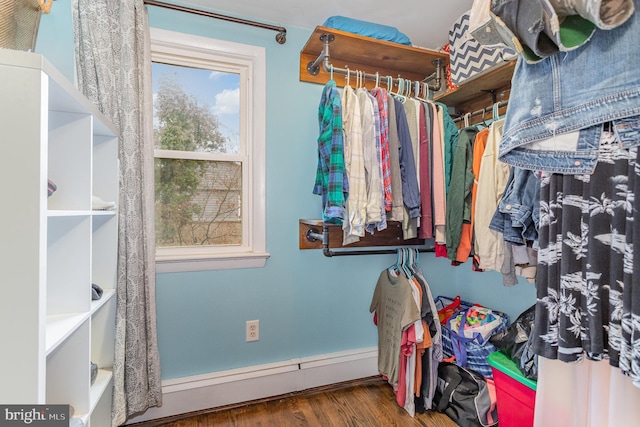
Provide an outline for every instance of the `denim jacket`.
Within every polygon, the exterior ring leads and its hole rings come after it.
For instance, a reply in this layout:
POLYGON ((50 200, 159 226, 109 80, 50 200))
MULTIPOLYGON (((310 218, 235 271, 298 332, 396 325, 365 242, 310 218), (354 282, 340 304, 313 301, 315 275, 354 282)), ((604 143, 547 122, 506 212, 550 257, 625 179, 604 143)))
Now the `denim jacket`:
POLYGON ((505 241, 518 245, 522 245, 532 241, 537 248, 539 221, 539 211, 540 191, 539 172, 523 169, 512 166, 504 194, 500 201, 489 226, 490 229, 501 232, 505 241))
MULTIPOLYGON (((573 51, 556 53, 535 64, 529 64, 519 58, 512 81, 511 95, 499 152, 499 159, 509 165, 531 170, 537 170, 568 174, 592 173, 598 160, 598 148, 604 122, 613 122, 622 143, 628 146, 640 144, 640 72, 634 63, 640 55, 640 19, 635 12, 625 23, 612 30, 597 30, 588 43, 573 51)), ((633 0, 637 10, 640 0, 633 0)))

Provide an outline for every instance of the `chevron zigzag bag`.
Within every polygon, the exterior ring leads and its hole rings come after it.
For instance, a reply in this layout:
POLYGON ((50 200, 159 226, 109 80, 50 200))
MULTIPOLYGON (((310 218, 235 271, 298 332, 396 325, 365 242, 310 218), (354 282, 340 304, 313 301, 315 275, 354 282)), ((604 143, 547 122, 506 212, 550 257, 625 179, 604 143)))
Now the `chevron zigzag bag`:
POLYGON ((489 46, 481 45, 472 35, 469 26, 469 17, 471 11, 467 11, 459 18, 454 23, 450 29, 448 34, 450 49, 449 53, 452 83, 455 85, 459 85, 489 70, 502 63, 510 61, 517 58, 517 53, 512 49, 505 46, 489 46))

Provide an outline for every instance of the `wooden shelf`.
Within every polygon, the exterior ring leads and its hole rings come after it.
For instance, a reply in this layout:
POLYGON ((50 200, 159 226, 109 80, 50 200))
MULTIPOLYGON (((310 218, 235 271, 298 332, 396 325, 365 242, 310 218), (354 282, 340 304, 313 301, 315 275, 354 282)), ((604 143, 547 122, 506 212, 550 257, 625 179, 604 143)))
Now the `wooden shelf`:
POLYGON ((508 100, 511 86, 511 80, 515 67, 516 61, 510 61, 481 74, 470 80, 465 82, 457 88, 436 96, 434 100, 455 109, 456 113, 462 114, 480 109, 493 104, 493 93, 497 97, 496 101, 501 101, 508 100))
POLYGON ((311 232, 319 234, 323 234, 323 227, 328 227, 328 248, 334 248, 377 247, 420 246, 425 245, 425 239, 403 239, 402 223, 388 220, 387 229, 381 231, 377 231, 373 234, 366 233, 359 241, 345 246, 342 245, 343 237, 343 232, 340 225, 324 223, 320 220, 312 219, 299 219, 299 249, 323 249, 323 244, 322 240, 318 240, 312 241, 307 238, 307 233, 311 232))
MULTIPOLYGON (((336 67, 362 71, 373 74, 378 72, 383 82, 383 76, 400 77, 415 81, 421 81, 435 72, 436 68, 432 61, 438 59, 442 60, 442 65, 447 66, 449 58, 449 53, 404 45, 376 39, 321 26, 317 26, 302 50, 300 56, 300 81, 322 84, 326 83, 330 77, 330 73, 326 72, 320 66, 320 72, 316 75, 310 74, 307 70, 307 64, 316 60, 322 52, 324 43, 321 39, 322 34, 332 35, 334 39, 329 46, 330 63, 336 67)), ((334 74, 334 78, 339 86, 344 86, 344 78, 338 78, 334 74)), ((373 84, 376 82, 367 82, 373 84)))

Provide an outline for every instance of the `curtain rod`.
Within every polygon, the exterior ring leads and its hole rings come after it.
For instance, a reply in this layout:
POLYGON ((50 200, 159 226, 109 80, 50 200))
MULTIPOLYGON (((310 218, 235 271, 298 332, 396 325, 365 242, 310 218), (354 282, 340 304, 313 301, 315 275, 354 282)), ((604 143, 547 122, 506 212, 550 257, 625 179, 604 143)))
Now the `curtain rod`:
POLYGON ((284 44, 286 41, 286 28, 262 23, 229 16, 201 10, 153 0, 145 0, 142 2, 146 5, 159 7, 208 17, 246 25, 253 26, 274 31, 278 31, 278 34, 274 37, 279 44, 284 44))

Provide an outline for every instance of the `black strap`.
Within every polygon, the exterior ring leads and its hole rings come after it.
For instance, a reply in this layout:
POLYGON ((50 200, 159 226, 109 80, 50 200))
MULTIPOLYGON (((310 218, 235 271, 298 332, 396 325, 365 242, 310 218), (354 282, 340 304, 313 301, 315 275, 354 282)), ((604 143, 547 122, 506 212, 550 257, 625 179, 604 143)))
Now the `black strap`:
POLYGON ((457 375, 450 380, 445 389, 442 393, 442 395, 438 404, 437 411, 442 412, 446 409, 449 403, 451 396, 455 389, 459 386, 462 381, 461 375, 457 375))

